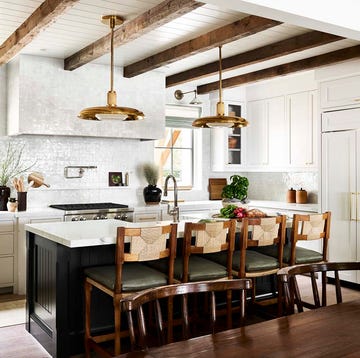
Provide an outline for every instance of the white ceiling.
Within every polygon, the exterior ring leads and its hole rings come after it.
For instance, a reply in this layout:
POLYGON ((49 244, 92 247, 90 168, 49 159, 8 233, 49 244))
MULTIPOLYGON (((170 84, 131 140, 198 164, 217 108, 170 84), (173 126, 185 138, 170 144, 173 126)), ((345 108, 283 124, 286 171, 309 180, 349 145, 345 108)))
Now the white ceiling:
MULTIPOLYGON (((102 14, 119 14, 128 21, 163 1, 157 0, 115 0, 111 1, 81 0, 44 30, 28 45, 20 53, 61 58, 65 58, 105 35, 109 32, 108 27, 100 22, 102 14)), ((248 15, 240 12, 210 4, 205 5, 139 38, 116 49, 115 54, 115 65, 123 66, 145 58, 158 52, 240 19, 248 15)), ((286 23, 262 32, 225 45, 223 47, 223 58, 234 55, 310 31, 310 29, 286 23)), ((0 43, 3 43, 42 2, 42 0, 0 0, 0 43)), ((359 44, 358 41, 347 39, 312 49, 224 73, 224 78, 265 68, 347 47, 359 44)), ((165 66, 159 69, 169 75, 217 60, 218 56, 218 49, 212 49, 165 66)), ((217 80, 216 76, 199 79, 192 83, 198 85, 217 80)), ((93 61, 97 63, 109 63, 109 56, 107 55, 93 61)), ((253 15, 264 16, 260 12, 253 15)))

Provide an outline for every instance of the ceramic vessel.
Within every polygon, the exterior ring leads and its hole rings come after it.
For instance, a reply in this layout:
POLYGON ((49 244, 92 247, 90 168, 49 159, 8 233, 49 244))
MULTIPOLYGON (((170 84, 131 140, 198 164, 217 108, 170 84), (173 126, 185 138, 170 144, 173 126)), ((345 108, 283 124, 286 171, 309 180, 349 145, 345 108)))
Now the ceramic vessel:
POLYGON ((10 196, 10 188, 6 186, 0 186, 0 211, 7 211, 7 206, 8 200, 10 196))
POLYGON ((143 193, 145 203, 150 205, 154 205, 159 204, 161 200, 162 190, 155 185, 148 185, 148 186, 144 188, 143 193))

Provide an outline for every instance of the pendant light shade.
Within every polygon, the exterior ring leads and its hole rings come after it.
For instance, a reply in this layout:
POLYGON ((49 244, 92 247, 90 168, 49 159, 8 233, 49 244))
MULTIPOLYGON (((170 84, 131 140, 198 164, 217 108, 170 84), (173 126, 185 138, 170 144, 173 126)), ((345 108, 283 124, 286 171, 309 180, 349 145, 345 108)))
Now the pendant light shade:
POLYGON ((225 108, 224 103, 222 100, 222 65, 221 46, 219 46, 219 101, 217 104, 217 112, 216 116, 211 116, 199 118, 192 122, 192 126, 195 127, 205 128, 218 127, 222 127, 235 128, 244 127, 248 125, 248 121, 242 117, 234 116, 225 116, 225 108))
POLYGON ((127 107, 117 107, 117 97, 116 93, 113 88, 114 66, 114 44, 113 46, 114 30, 115 26, 123 23, 123 19, 119 16, 115 15, 107 15, 102 17, 102 22, 110 25, 111 33, 111 58, 110 85, 110 89, 107 94, 107 105, 105 106, 92 107, 83 109, 79 114, 78 117, 82 119, 89 120, 117 119, 124 120, 136 120, 144 118, 144 113, 136 109, 127 107))

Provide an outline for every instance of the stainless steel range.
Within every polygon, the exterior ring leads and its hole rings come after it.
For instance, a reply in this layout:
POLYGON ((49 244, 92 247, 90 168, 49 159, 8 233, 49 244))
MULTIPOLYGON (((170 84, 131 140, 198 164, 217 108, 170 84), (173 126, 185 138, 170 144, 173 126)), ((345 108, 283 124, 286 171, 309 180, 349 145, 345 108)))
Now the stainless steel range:
POLYGON ((132 222, 133 220, 133 213, 134 209, 130 208, 126 205, 122 204, 112 203, 107 202, 105 203, 97 203, 75 204, 54 204, 49 206, 52 208, 59 209, 64 211, 64 221, 74 221, 97 220, 114 219, 127 221, 132 222))

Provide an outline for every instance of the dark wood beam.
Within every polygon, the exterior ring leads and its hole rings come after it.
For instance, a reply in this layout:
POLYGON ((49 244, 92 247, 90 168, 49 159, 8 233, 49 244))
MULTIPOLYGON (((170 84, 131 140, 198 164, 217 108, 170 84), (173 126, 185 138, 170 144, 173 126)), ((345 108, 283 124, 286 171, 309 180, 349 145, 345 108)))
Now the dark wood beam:
MULTIPOLYGON (((360 45, 347 48, 312 57, 265 69, 237 76, 225 79, 222 82, 222 88, 229 88, 239 86, 244 84, 286 75, 297 72, 321 67, 357 58, 360 58, 360 45)), ((214 82, 198 86, 197 91, 198 94, 204 94, 218 89, 219 85, 219 81, 214 82)))
MULTIPOLYGON (((343 39, 342 37, 326 33, 316 31, 313 31, 303 34, 287 39, 252 50, 229 57, 222 60, 222 65, 223 71, 233 70, 239 68, 290 54, 326 44, 343 39)), ((219 71, 219 60, 211 63, 191 69, 166 77, 166 87, 170 87, 215 74, 219 71)))
MULTIPOLYGON (((114 46, 117 47, 126 43, 134 40, 153 30, 158 27, 163 25, 205 4, 191 0, 166 0, 153 8, 131 20, 125 22, 114 31, 114 46)), ((110 52, 110 34, 108 34, 74 54, 64 60, 64 70, 73 70, 110 52)))
POLYGON ((132 77, 174 62, 195 54, 209 50, 222 44, 225 44, 239 39, 265 30, 278 25, 282 23, 281 22, 252 15, 217 29, 173 47, 130 65, 124 67, 124 77, 132 77))
POLYGON ((0 65, 7 63, 39 34, 39 32, 55 21, 57 17, 73 6, 80 0, 46 0, 0 45, 0 65))

